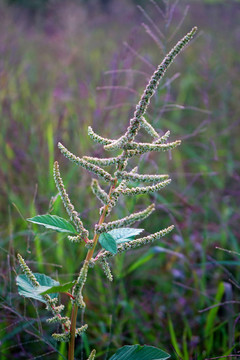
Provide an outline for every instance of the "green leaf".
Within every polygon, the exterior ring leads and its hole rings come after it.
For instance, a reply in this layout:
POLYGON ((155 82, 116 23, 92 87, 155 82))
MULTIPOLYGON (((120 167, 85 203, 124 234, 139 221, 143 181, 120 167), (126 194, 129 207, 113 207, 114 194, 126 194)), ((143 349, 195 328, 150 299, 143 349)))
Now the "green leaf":
MULTIPOLYGON (((204 333, 206 336, 210 336, 213 331, 214 325, 215 319, 216 321, 217 314, 219 310, 219 306, 215 306, 211 308, 208 314, 206 321, 205 330, 204 328, 204 333)), ((214 302, 215 304, 219 304, 221 301, 225 291, 224 282, 220 282, 218 286, 218 287, 214 302)))
MULTIPOLYGON (((27 277, 25 274, 17 276, 16 281, 18 288, 18 293, 22 296, 35 299, 44 303, 46 303, 46 301, 41 294, 42 293, 47 290, 53 287, 54 286, 60 286, 59 282, 43 274, 35 273, 34 274, 34 275, 39 283, 41 285, 38 287, 34 287, 31 282, 27 277)), ((52 299, 53 298, 58 297, 56 293, 50 295, 52 299)))
POLYGON ((117 252, 117 245, 116 241, 110 233, 102 233, 99 238, 99 242, 104 249, 112 253, 112 254, 116 254, 117 252))
POLYGON ((160 360, 164 360, 169 359, 170 355, 163 351, 155 347, 145 345, 143 346, 138 345, 134 345, 132 346, 124 346, 121 348, 117 350, 117 352, 108 360, 160 360))
POLYGON ((120 229, 115 229, 108 232, 116 241, 117 244, 120 244, 129 241, 134 240, 135 236, 140 234, 144 229, 126 228, 118 228, 120 229))
POLYGON ((45 226, 47 228, 60 232, 65 232, 75 234, 77 234, 77 232, 75 228, 74 228, 72 224, 63 218, 59 217, 60 216, 45 214, 47 215, 38 215, 32 218, 26 219, 30 222, 41 225, 45 226))
POLYGON ((66 292, 71 288, 73 287, 76 282, 77 281, 73 281, 57 286, 53 286, 47 290, 46 290, 40 293, 43 295, 46 294, 58 293, 62 293, 66 292))

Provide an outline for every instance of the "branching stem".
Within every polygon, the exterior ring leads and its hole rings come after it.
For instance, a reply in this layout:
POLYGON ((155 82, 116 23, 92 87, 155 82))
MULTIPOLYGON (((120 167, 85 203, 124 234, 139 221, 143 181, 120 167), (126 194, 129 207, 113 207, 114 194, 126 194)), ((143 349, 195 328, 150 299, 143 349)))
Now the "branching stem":
MULTIPOLYGON (((78 309, 78 305, 75 303, 72 308, 71 319, 70 334, 70 338, 68 354, 68 360, 74 360, 75 339, 76 330, 76 326, 78 309)), ((98 239, 100 235, 100 234, 95 233, 93 240, 93 246, 92 248, 88 250, 85 261, 89 261, 93 258, 94 251, 98 242, 98 239)), ((108 206, 110 205, 105 205, 102 213, 99 220, 98 225, 100 225, 104 222, 106 214, 107 214, 108 206)), ((110 199, 111 195, 115 188, 117 184, 117 178, 114 178, 114 183, 111 187, 109 191, 109 197, 110 199)))

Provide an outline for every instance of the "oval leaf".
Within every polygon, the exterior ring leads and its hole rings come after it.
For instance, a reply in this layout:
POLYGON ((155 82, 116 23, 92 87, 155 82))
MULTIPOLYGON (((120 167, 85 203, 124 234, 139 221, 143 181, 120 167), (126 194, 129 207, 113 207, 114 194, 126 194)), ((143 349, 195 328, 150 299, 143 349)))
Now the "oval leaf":
POLYGON ((47 228, 60 232, 65 232, 75 234, 77 234, 77 232, 75 228, 74 228, 72 224, 63 218, 59 217, 60 216, 45 214, 47 215, 38 215, 32 218, 27 219, 28 221, 36 224, 45 226, 47 228))
POLYGON ((58 293, 62 293, 66 292, 71 288, 73 287, 76 282, 77 281, 71 281, 73 282, 69 282, 58 286, 53 286, 42 292, 41 293, 42 295, 47 294, 58 293))
POLYGON ((131 346, 124 346, 117 351, 109 360, 164 360, 169 359, 170 355, 163 351, 155 347, 145 345, 143 346, 138 345, 135 345, 131 346))
MULTIPOLYGON (((44 292, 50 288, 60 285, 59 282, 43 274, 35 273, 34 274, 34 275, 39 283, 41 285, 38 287, 34 287, 31 282, 27 277, 25 274, 17 276, 16 281, 18 288, 18 293, 22 296, 35 299, 44 303, 46 303, 46 300, 40 294, 44 292)), ((53 298, 58 297, 56 293, 50 295, 52 299, 53 298)))
POLYGON ((116 241, 117 245, 118 244, 129 241, 134 240, 134 238, 135 236, 140 234, 145 229, 126 228, 118 228, 120 229, 115 229, 108 232, 116 241))
POLYGON ((116 241, 111 234, 107 233, 102 233, 99 238, 99 242, 104 249, 112 253, 112 254, 116 254, 117 252, 117 245, 116 241))

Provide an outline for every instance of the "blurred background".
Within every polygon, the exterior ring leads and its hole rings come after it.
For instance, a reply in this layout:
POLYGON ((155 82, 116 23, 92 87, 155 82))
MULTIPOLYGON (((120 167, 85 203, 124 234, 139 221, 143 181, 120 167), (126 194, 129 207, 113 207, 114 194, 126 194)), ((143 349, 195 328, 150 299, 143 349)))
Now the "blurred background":
POLYGON ((53 183, 52 168, 55 159, 59 161, 62 175, 70 196, 89 230, 97 220, 99 206, 90 190, 90 174, 70 163, 58 153, 57 144, 59 140, 76 155, 106 156, 101 146, 94 145, 87 135, 88 125, 104 137, 119 137, 125 130, 147 81, 164 56, 179 39, 195 25, 199 28, 198 35, 170 68, 153 99, 147 117, 159 132, 171 131, 170 140, 181 139, 183 144, 171 153, 155 153, 142 157, 138 163, 141 173, 168 173, 173 180, 170 186, 153 196, 122 200, 112 219, 122 217, 155 201, 157 210, 151 217, 138 225, 148 234, 173 224, 176 228, 172 233, 153 245, 112 259, 114 282, 110 284, 99 267, 91 271, 85 293, 87 307, 84 317, 90 328, 81 341, 77 342, 76 358, 87 357, 94 346, 97 350, 97 359, 107 359, 121 345, 140 343, 156 346, 170 353, 173 359, 207 359, 219 356, 238 355, 240 330, 239 317, 240 246, 239 241, 240 154, 239 61, 240 33, 240 2, 232 0, 147 1, 127 0, 77 0, 73 1, 51 0, 0 0, 0 183, 0 359, 66 359, 66 344, 58 344, 50 338, 55 326, 46 324, 47 314, 42 304, 19 297, 16 290, 15 277, 20 270, 16 260, 16 252, 22 254, 33 271, 47 274, 62 282, 71 281, 78 271, 86 250, 68 242, 66 237, 29 224, 26 219, 35 215, 49 212, 67 218, 53 183))

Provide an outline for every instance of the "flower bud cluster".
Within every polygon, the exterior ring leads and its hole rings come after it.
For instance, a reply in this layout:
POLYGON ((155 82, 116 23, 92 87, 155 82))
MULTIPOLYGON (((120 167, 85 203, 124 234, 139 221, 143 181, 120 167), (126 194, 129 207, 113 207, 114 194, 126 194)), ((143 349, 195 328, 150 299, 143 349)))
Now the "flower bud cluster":
POLYGON ((88 240, 86 244, 85 245, 86 248, 88 249, 92 249, 94 245, 94 244, 93 240, 88 240))
MULTIPOLYGON (((66 324, 64 323, 69 322, 69 318, 70 317, 61 317, 61 318, 56 315, 56 316, 53 317, 48 319, 47 320, 48 323, 56 323, 61 322, 59 323, 66 324)), ((70 323, 69 323, 69 327, 70 327, 70 323)))
POLYGON ((23 272, 34 287, 39 287, 40 285, 36 278, 30 269, 27 265, 24 260, 20 254, 17 254, 17 257, 21 268, 23 272))
POLYGON ((97 165, 106 166, 115 165, 119 164, 120 158, 121 160, 120 156, 108 158, 100 158, 87 156, 83 156, 83 160, 85 160, 90 163, 97 165))
POLYGON ((58 146, 63 155, 71 161, 80 166, 81 166, 87 170, 102 178, 107 182, 113 183, 114 180, 111 175, 100 167, 89 162, 78 157, 73 154, 68 150, 60 143, 58 143, 58 146))
POLYGON ((143 93, 142 97, 137 105, 134 113, 134 117, 130 120, 130 124, 125 134, 116 141, 114 142, 108 143, 105 147, 106 150, 115 150, 121 148, 125 144, 133 141, 137 134, 141 126, 141 120, 147 109, 151 98, 155 92, 158 86, 160 81, 164 75, 166 71, 176 57, 189 42, 193 37, 197 30, 195 26, 190 32, 179 41, 176 45, 167 55, 154 73, 149 82, 143 93))
POLYGON ((75 299, 73 301, 77 303, 77 304, 80 308, 84 308, 85 307, 85 303, 84 303, 82 294, 83 288, 85 284, 87 278, 89 263, 88 261, 85 261, 81 269, 75 285, 73 289, 73 295, 75 299))
POLYGON ((119 185, 112 193, 108 202, 107 207, 107 215, 109 215, 111 211, 116 204, 119 198, 119 197, 126 187, 126 182, 124 181, 122 181, 119 185))
POLYGON ((107 204, 109 200, 108 194, 100 187, 99 183, 96 179, 92 179, 91 188, 96 197, 100 200, 103 205, 107 205, 107 204))
POLYGON ((170 131, 168 130, 164 135, 154 141, 154 144, 161 144, 165 143, 170 135, 170 131))
POLYGON ((142 128, 144 128, 149 134, 150 135, 154 138, 159 138, 159 135, 150 123, 142 116, 140 120, 140 125, 141 123, 142 128))
POLYGON ((115 141, 113 140, 109 140, 111 139, 104 138, 98 135, 93 131, 91 126, 88 126, 88 134, 91 139, 96 142, 103 145, 107 145, 112 143, 115 141))
POLYGON ((88 359, 86 360, 94 360, 95 358, 96 352, 95 348, 94 351, 93 349, 88 359))
MULTIPOLYGON (((62 328, 66 331, 66 329, 70 330, 70 321, 69 317, 61 317, 60 312, 64 309, 64 305, 56 306, 57 301, 59 300, 56 298, 52 298, 47 294, 44 295, 42 295, 42 296, 46 302, 46 306, 47 310, 51 311, 54 316, 54 317, 49 319, 48 321, 51 322, 59 322, 62 324, 62 328)), ((34 287, 38 288, 40 285, 36 278, 20 254, 18 254, 17 257, 19 261, 20 266, 23 272, 34 287)))
POLYGON ((76 228, 79 233, 77 236, 68 236, 68 239, 73 242, 78 242, 83 238, 84 238, 88 237, 89 233, 88 232, 84 227, 82 222, 79 217, 77 212, 74 209, 74 207, 71 202, 64 186, 60 173, 58 162, 56 161, 54 164, 53 173, 56 186, 60 194, 62 201, 67 212, 70 218, 73 222, 76 227, 76 228))
POLYGON ((123 179, 127 181, 139 182, 150 182, 155 183, 161 180, 164 180, 169 178, 169 175, 165 174, 161 175, 143 175, 130 172, 131 173, 129 173, 125 171, 119 171, 115 172, 115 174, 118 179, 123 179))
POLYGON ((155 206, 156 205, 152 204, 145 209, 145 210, 132 214, 129 216, 122 218, 122 219, 107 223, 103 223, 100 225, 96 225, 95 228, 96 233, 100 234, 104 232, 107 232, 111 230, 131 225, 137 221, 139 221, 143 220, 149 216, 150 216, 153 211, 155 210, 155 206))
MULTIPOLYGON (((122 253, 129 250, 140 247, 153 242, 154 241, 159 239, 167 234, 173 230, 174 226, 175 225, 172 225, 160 231, 145 237, 129 241, 119 245, 117 251, 118 249, 117 254, 122 253)), ((98 255, 99 256, 95 259, 95 263, 99 261, 102 261, 103 258, 108 258, 112 257, 116 255, 108 251, 105 251, 98 255)))
POLYGON ((158 191, 170 184, 171 180, 172 179, 168 179, 168 180, 163 181, 156 184, 156 185, 141 187, 129 188, 125 188, 122 192, 123 195, 130 196, 138 195, 147 194, 158 191))
POLYGON ((87 330, 88 326, 86 323, 85 325, 81 326, 81 327, 76 329, 75 337, 79 336, 84 332, 87 330))
POLYGON ((108 280, 112 282, 113 280, 113 278, 109 264, 106 259, 107 258, 102 258, 99 263, 100 263, 101 266, 105 274, 108 279, 108 280))
MULTIPOLYGON (((135 150, 128 150, 126 151, 126 155, 129 159, 130 158, 134 156, 138 156, 151 151, 166 151, 171 150, 180 145, 182 141, 178 140, 176 141, 171 143, 163 144, 158 144, 152 143, 154 144, 135 143, 139 145, 141 145, 135 150)), ((131 146, 132 145, 128 146, 131 147, 131 146)))
MULTIPOLYGON (((57 334, 57 333, 52 334, 52 336, 56 341, 65 342, 69 342, 70 338, 70 330, 61 333, 57 334)), ((88 327, 88 325, 86 324, 80 327, 81 328, 76 328, 75 335, 75 337, 83 335, 81 334, 86 331, 88 327)), ((48 320, 49 323, 55 323, 54 318, 48 320)), ((70 329, 70 319, 69 321, 69 329, 70 329)))
POLYGON ((134 142, 131 142, 123 145, 123 146, 125 150, 135 150, 139 152, 140 153, 144 153, 152 151, 164 151, 171 150, 181 144, 181 141, 179 140, 169 143, 165 144, 140 143, 134 142))
POLYGON ((88 231, 84 237, 83 234, 79 235, 81 234, 74 236, 70 236, 69 234, 68 239, 68 240, 72 242, 73 243, 78 243, 82 241, 80 240, 82 240, 86 237, 88 237, 88 231))
POLYGON ((63 342, 69 342, 70 338, 70 331, 67 332, 58 334, 56 333, 52 334, 52 336, 56 341, 63 342))

